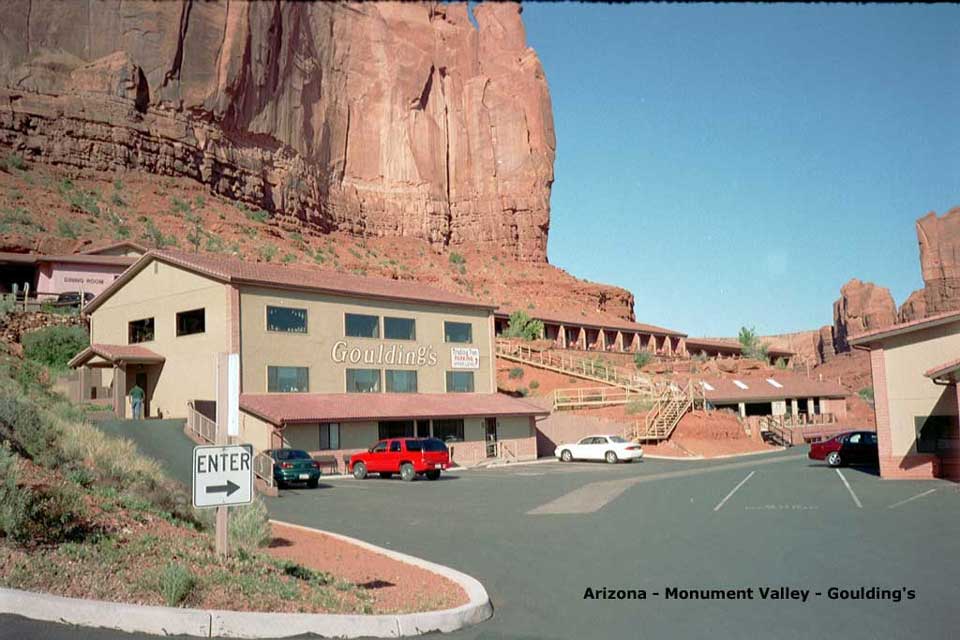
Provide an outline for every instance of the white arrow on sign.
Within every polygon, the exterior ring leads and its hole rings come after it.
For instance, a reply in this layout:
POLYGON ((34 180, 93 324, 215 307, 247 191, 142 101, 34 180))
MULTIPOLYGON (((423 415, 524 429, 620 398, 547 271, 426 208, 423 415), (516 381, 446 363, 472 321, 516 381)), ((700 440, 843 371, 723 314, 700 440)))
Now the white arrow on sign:
POLYGON ((253 451, 251 445, 211 445, 195 447, 193 453, 193 505, 198 508, 241 505, 251 503, 253 496, 253 451))

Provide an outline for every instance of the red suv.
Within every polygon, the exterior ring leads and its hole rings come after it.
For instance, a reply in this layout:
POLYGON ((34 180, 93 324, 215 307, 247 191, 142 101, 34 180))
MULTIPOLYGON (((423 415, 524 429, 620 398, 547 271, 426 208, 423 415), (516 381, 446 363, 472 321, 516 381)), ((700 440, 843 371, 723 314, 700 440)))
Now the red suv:
POLYGON ((419 474, 423 474, 431 481, 439 478, 442 470, 448 469, 450 465, 449 451, 443 441, 435 438, 394 438, 380 441, 366 452, 352 455, 348 466, 355 478, 362 479, 372 472, 378 472, 381 478, 389 478, 398 472, 404 481, 411 481, 419 474))

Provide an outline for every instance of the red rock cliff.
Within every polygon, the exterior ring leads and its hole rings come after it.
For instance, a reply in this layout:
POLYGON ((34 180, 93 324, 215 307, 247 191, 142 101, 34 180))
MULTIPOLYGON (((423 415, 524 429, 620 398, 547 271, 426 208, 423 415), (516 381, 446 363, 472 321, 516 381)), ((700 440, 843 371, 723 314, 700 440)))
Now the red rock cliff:
POLYGON ((833 346, 836 353, 849 351, 848 337, 860 333, 893 325, 897 318, 897 309, 889 289, 853 278, 841 287, 840 298, 834 302, 833 346))
POLYGON ((922 277, 924 282, 924 288, 911 294, 900 310, 900 320, 904 322, 939 313, 960 309, 960 207, 956 207, 939 218, 934 211, 917 220, 916 226, 919 248, 922 277))
POLYGON ((297 219, 321 229, 369 235, 421 237, 440 247, 468 244, 532 261, 545 261, 555 142, 549 93, 539 59, 527 45, 518 3, 479 4, 473 11, 479 29, 470 22, 466 4, 412 3, 183 2, 5 0, 0 9, 0 141, 35 160, 99 171, 128 168, 197 179, 218 193, 265 208, 281 218, 297 219))

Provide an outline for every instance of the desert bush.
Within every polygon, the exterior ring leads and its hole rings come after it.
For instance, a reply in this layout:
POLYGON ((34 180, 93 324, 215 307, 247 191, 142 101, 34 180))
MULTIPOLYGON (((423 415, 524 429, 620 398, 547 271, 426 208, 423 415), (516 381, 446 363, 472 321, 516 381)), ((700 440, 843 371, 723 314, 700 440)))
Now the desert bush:
POLYGON ((191 210, 190 204, 176 196, 171 197, 171 212, 178 214, 189 214, 191 210))
POLYGON ((167 605, 173 607, 179 606, 189 595, 196 584, 196 579, 188 569, 179 563, 169 563, 160 574, 158 590, 167 605))
POLYGON ((295 254, 287 252, 281 259, 281 263, 286 264, 290 264, 296 262, 297 258, 295 254))
POLYGON ((531 380, 529 384, 529 389, 530 387, 531 391, 535 390, 539 388, 540 384, 537 380, 531 380))
POLYGON ((176 244, 176 239, 172 236, 165 236, 159 228, 157 228, 152 219, 146 218, 144 222, 144 238, 150 242, 156 249, 162 249, 167 246, 176 244))
POLYGON ((22 156, 18 154, 10 153, 6 157, 4 161, 4 165, 7 171, 14 170, 18 170, 22 171, 26 170, 27 166, 26 162, 22 156))
POLYGON ((258 209, 259 210, 252 210, 245 208, 242 210, 244 214, 250 221, 263 224, 267 223, 269 219, 269 215, 266 211, 258 209))
POLYGON ((54 369, 66 369, 68 361, 89 345, 89 340, 87 332, 82 326, 51 326, 25 334, 22 338, 24 353, 26 358, 43 364, 54 369))
POLYGON ((508 321, 508 325, 503 334, 504 337, 513 338, 521 338, 525 340, 535 340, 540 338, 543 334, 544 329, 543 322, 539 320, 531 318, 526 312, 519 310, 512 313, 508 321))
POLYGON ((511 379, 518 379, 523 377, 524 371, 522 367, 514 367, 509 370, 508 377, 511 379))
POLYGON ((18 459, 11 451, 6 442, 0 444, 0 534, 15 539, 22 535, 26 522, 29 517, 29 505, 26 492, 18 486, 20 476, 18 459))
POLYGON ((85 531, 83 502, 75 486, 69 483, 50 485, 40 485, 33 488, 20 485, 21 473, 17 456, 4 445, 0 445, 0 534, 19 543, 55 543, 82 538, 85 531))
POLYGON ((10 447, 22 455, 46 466, 54 466, 63 460, 58 445, 61 433, 55 424, 48 420, 44 420, 34 404, 12 385, 1 385, 0 390, 0 440, 10 443, 10 447))
POLYGON ((256 496, 251 504, 231 509, 229 524, 229 535, 231 549, 242 549, 248 552, 268 544, 272 537, 272 531, 266 506, 260 497, 256 496))
POLYGON ((527 397, 529 394, 529 390, 525 387, 521 387, 516 390, 516 393, 521 397, 527 397))
POLYGON ((873 387, 864 387, 858 391, 858 396, 866 402, 873 406, 875 399, 874 391, 873 387))
POLYGON ((277 247, 273 245, 264 245, 258 248, 259 255, 262 260, 266 262, 271 262, 277 253, 277 247))
POLYGON ((57 231, 60 236, 65 238, 74 239, 78 238, 78 231, 72 223, 62 218, 57 221, 57 231))
POLYGON ((636 368, 640 369, 650 363, 653 359, 653 355, 646 349, 642 349, 634 354, 633 360, 636 368))
POLYGON ((782 370, 786 370, 788 366, 787 360, 783 357, 778 357, 775 362, 775 368, 782 370))
POLYGON ((451 252, 449 256, 449 262, 454 265, 462 265, 466 263, 465 259, 463 255, 457 252, 451 252))
POLYGON ((630 415, 649 411, 653 405, 653 401, 649 399, 636 399, 638 400, 633 400, 627 403, 625 407, 625 412, 630 415))
POLYGON ((740 330, 738 337, 743 357, 763 361, 768 360, 768 346, 760 341, 760 339, 753 327, 749 328, 743 326, 740 330))

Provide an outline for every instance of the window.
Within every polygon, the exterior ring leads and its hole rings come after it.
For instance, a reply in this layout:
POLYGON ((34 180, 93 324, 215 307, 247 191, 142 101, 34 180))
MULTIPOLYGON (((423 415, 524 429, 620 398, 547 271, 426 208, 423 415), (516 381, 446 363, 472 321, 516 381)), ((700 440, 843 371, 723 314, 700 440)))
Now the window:
POLYGON ((421 438, 427 438, 431 436, 430 429, 430 420, 418 420, 416 423, 416 437, 421 438))
POLYGON ((861 441, 861 434, 857 433, 850 435, 847 441, 847 443, 852 444, 859 444, 861 441))
POLYGON ((399 440, 395 440, 390 443, 390 447, 389 448, 390 452, 400 452, 401 450, 401 444, 399 440))
POLYGON ((423 451, 431 452, 446 451, 447 449, 446 445, 440 440, 435 438, 421 440, 422 444, 423 451))
POLYGON ((413 437, 414 433, 414 421, 382 421, 378 423, 379 439, 396 438, 413 437))
POLYGON ((474 392, 474 376, 473 372, 455 371, 448 371, 446 374, 446 386, 447 392, 474 392))
POLYGON ((380 369, 346 369, 346 391, 349 393, 375 393, 380 392, 380 369))
POLYGON ((195 310, 180 312, 176 314, 176 335, 180 336, 203 333, 205 332, 205 309, 200 308, 195 310))
POLYGON ((423 440, 406 440, 406 450, 410 452, 416 452, 414 451, 423 452, 423 440))
POLYGON ((277 332, 296 333, 307 334, 307 309, 267 306, 267 330, 277 332))
POLYGON ((388 392, 405 393, 417 393, 417 372, 412 370, 385 370, 385 389, 388 392))
POLYGON ((284 393, 297 392, 307 392, 309 389, 309 369, 305 367, 275 366, 267 366, 267 391, 271 393, 278 392, 284 393))
POLYGON ((400 318, 384 317, 384 336, 386 339, 405 340, 416 340, 416 324, 414 319, 400 318))
POLYGON ((445 322, 444 326, 445 342, 452 343, 472 343, 472 325, 468 323, 452 322, 445 322))
POLYGON ((340 448, 339 438, 340 426, 338 423, 320 423, 319 436, 320 441, 319 446, 319 450, 334 450, 340 448))
POLYGON ((373 447, 373 452, 378 453, 386 452, 387 443, 385 442, 379 442, 373 447))
POLYGON ((441 419, 433 421, 434 433, 434 437, 446 442, 457 441, 464 441, 464 420, 460 419, 441 419))
POLYGON ((134 344, 144 342, 148 342, 154 340, 154 318, 149 318, 133 321, 128 323, 128 344, 134 344))
POLYGON ((379 325, 379 316, 352 314, 347 313, 345 316, 345 334, 349 337, 380 338, 379 325))

